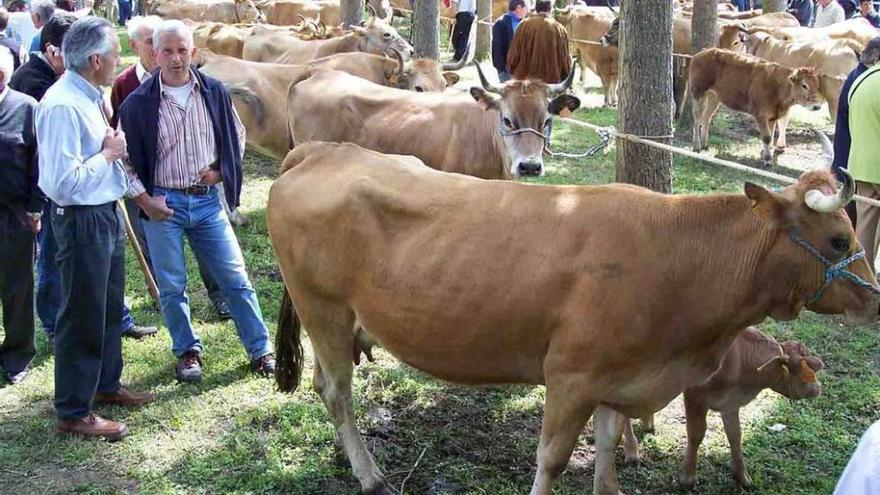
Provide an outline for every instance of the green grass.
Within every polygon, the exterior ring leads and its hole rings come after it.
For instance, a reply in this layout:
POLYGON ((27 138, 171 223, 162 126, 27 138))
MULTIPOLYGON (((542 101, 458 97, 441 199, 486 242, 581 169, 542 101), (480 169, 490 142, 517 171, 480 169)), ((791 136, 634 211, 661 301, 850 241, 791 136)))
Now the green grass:
MULTIPOLYGON (((127 422, 132 434, 125 440, 115 444, 59 436, 52 430, 53 360, 42 334, 32 374, 21 386, 0 388, 0 493, 31 494, 57 493, 230 494, 280 493, 337 495, 358 493, 346 459, 334 445, 334 433, 329 417, 311 387, 308 369, 300 389, 290 397, 276 392, 271 381, 254 377, 247 371, 247 359, 230 322, 216 322, 189 252, 191 302, 196 329, 206 342, 204 382, 182 386, 173 379, 173 362, 167 330, 145 341, 124 341, 124 384, 154 392, 159 400, 138 410, 99 406, 97 413, 127 422)), ((391 483, 398 488, 407 476, 406 494, 522 494, 531 487, 544 395, 543 387, 461 387, 437 381, 398 362, 380 350, 376 362, 357 367, 355 398, 361 432, 391 483), (425 456, 414 470, 414 462, 423 451, 425 456)), ((819 399, 792 404, 767 391, 743 411, 745 453, 758 494, 790 493, 824 495, 830 493, 861 433, 880 415, 880 339, 876 327, 844 328, 838 320, 807 313, 794 323, 767 323, 762 328, 781 339, 798 338, 825 360, 824 393, 819 399), (767 428, 778 422, 788 427, 777 434, 767 428)), ((253 224, 237 230, 247 265, 272 334, 282 286, 266 231, 264 207, 278 163, 248 153, 242 210, 253 218, 253 224)), ((685 437, 680 400, 658 415, 657 433, 642 438, 643 465, 619 469, 625 493, 678 493, 673 479, 681 461, 685 437)), ((710 429, 699 459, 699 494, 731 494, 726 441, 717 416, 710 415, 710 429)), ((684 159, 675 159, 675 192, 738 191, 749 177, 684 159)), ((608 183, 614 178, 614 150, 592 159, 550 160, 542 183, 577 184, 608 183)), ((590 493, 593 469, 592 436, 588 426, 555 493, 563 494, 590 493)), ((139 323, 160 325, 161 319, 148 297, 136 263, 129 255, 127 298, 139 323)), ((720 115, 712 145, 718 155, 737 154, 746 142, 734 117, 720 115)), ((554 126, 554 150, 581 151, 597 141, 592 133, 559 123, 554 126)), ((574 116, 605 126, 616 122, 614 110, 584 109, 574 116)))

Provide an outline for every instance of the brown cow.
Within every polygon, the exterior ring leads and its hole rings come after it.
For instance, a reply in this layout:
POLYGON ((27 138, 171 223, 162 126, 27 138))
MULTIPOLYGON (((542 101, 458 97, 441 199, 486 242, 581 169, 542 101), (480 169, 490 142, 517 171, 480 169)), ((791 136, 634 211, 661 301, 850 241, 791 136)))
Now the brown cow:
POLYGON ((757 26, 748 28, 748 32, 765 31, 777 38, 789 41, 806 41, 826 39, 850 39, 859 43, 864 46, 872 39, 877 36, 877 31, 865 18, 857 17, 820 28, 798 27, 778 27, 774 28, 757 26))
POLYGON ((246 61, 213 53, 208 50, 199 50, 193 61, 202 72, 223 82, 230 91, 235 106, 247 131, 247 143, 263 154, 280 159, 290 150, 287 106, 279 103, 287 100, 289 84, 310 70, 322 68, 339 70, 381 85, 416 91, 443 91, 448 85, 457 82, 458 76, 451 72, 441 73, 439 64, 433 60, 417 59, 404 63, 402 59, 361 53, 342 53, 314 60, 302 65, 272 64, 246 61))
POLYGON ((797 183, 777 193, 747 182, 744 193, 689 196, 661 194, 630 185, 551 186, 487 180, 440 172, 350 144, 310 143, 290 152, 286 172, 272 185, 267 208, 268 229, 287 290, 278 319, 276 381, 283 392, 296 389, 304 364, 299 325, 307 328, 314 353, 314 384, 328 411, 363 493, 392 494, 357 430, 351 395, 356 334, 367 336, 403 362, 441 379, 468 384, 507 383, 544 384, 546 399, 532 495, 550 495, 554 481, 563 471, 586 421, 594 414, 597 456, 594 494, 620 495, 613 457, 624 426, 623 416, 642 417, 662 408, 685 389, 698 385, 713 374, 740 330, 768 318, 794 320, 805 306, 823 313, 846 313, 852 321, 869 322, 876 319, 879 287, 865 259, 854 260, 849 269, 863 279, 870 289, 840 278, 814 299, 828 266, 789 237, 809 243, 834 263, 860 250, 849 220, 840 208, 850 201, 855 184, 850 176, 840 189, 828 171, 807 171, 797 183), (831 201, 821 213, 809 207, 804 198, 818 195, 831 201))
POLYGON ((690 69, 689 83, 694 102, 693 109, 693 146, 695 151, 700 151, 708 148, 708 135, 711 122, 720 105, 752 115, 756 122, 764 145, 761 156, 765 166, 772 165, 771 143, 778 123, 780 140, 776 145, 784 145, 788 111, 793 104, 802 104, 813 110, 821 108, 822 99, 819 93, 819 80, 813 68, 805 67, 794 69, 739 53, 714 48, 705 50, 694 56, 690 69))
POLYGON ((471 87, 470 95, 420 94, 385 87, 336 71, 316 71, 291 87, 288 106, 291 134, 296 145, 310 141, 351 142, 380 152, 415 156, 432 168, 490 179, 506 179, 521 176, 543 175, 543 158, 551 117, 565 106, 574 111, 580 104, 576 97, 561 94, 571 85, 574 69, 567 80, 558 84, 547 85, 542 82, 513 80, 500 88, 490 86, 480 72, 485 88, 471 87), (492 96, 492 92, 499 93, 501 97, 492 96))
POLYGON ((226 23, 263 22, 263 16, 252 0, 163 0, 152 5, 152 13, 167 19, 188 19, 194 21, 209 21, 226 23))
POLYGON ((585 84, 588 69, 597 74, 601 81, 604 93, 604 105, 614 107, 617 103, 618 71, 618 48, 614 46, 600 46, 590 43, 583 43, 576 40, 599 42, 604 34, 609 30, 614 19, 614 14, 606 8, 575 6, 555 10, 554 15, 555 19, 566 27, 569 33, 569 39, 579 55, 581 74, 581 84, 585 84))
MULTIPOLYGON (((739 487, 748 489, 753 486, 743 458, 739 410, 753 401, 762 390, 769 388, 791 400, 817 397, 821 392, 821 385, 814 374, 824 367, 822 360, 814 356, 799 341, 787 341, 780 344, 776 340, 753 327, 749 327, 739 334, 722 361, 719 369, 704 384, 684 390, 684 397, 688 443, 686 456, 683 464, 680 482, 685 486, 693 486, 696 480, 697 453, 706 431, 706 415, 709 410, 721 412, 725 432, 729 440, 734 480, 739 487)), ((630 461, 638 459, 638 441, 633 431, 631 422, 627 422, 624 432, 624 444, 630 461)))
MULTIPOLYGON (((190 21, 184 21, 193 29, 194 46, 201 49, 207 48, 215 53, 238 58, 242 58, 244 42, 252 31, 255 24, 246 23, 236 24, 229 24, 213 22, 198 23, 190 21)), ((261 29, 287 34, 303 39, 325 39, 339 35, 335 30, 327 30, 325 25, 309 19, 301 18, 300 24, 293 26, 274 26, 261 23, 261 29)))
POLYGON ((354 52, 363 52, 382 55, 391 47, 402 53, 405 59, 409 59, 413 53, 413 47, 399 35, 395 29, 383 21, 372 17, 366 26, 353 26, 352 31, 342 36, 324 40, 315 40, 305 41, 285 33, 280 33, 262 26, 255 26, 252 32, 245 40, 243 50, 243 59, 259 62, 269 62, 287 64, 299 64, 337 53, 354 52))

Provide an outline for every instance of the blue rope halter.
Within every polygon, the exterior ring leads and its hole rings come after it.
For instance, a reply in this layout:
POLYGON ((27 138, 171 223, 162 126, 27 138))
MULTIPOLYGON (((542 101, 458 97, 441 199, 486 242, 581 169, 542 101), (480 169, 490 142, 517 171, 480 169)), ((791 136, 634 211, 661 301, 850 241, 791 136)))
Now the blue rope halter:
POLYGON ((789 236, 791 240, 802 247, 811 254, 828 267, 825 273, 823 285, 816 291, 807 304, 812 304, 818 301, 827 289, 836 278, 843 278, 848 280, 858 286, 868 290, 876 294, 880 294, 880 290, 871 284, 849 270, 848 266, 860 259, 864 258, 865 254, 863 249, 840 261, 835 263, 826 258, 822 253, 803 238, 792 228, 789 232, 789 236))

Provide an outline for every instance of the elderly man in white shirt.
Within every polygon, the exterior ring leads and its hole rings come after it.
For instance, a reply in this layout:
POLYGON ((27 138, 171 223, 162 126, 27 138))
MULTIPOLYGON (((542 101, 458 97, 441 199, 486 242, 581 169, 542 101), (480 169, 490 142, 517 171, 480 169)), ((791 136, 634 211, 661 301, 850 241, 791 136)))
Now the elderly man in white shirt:
POLYGON ((819 0, 818 5, 816 9, 814 27, 819 28, 828 26, 845 20, 845 13, 843 8, 836 0, 819 0))

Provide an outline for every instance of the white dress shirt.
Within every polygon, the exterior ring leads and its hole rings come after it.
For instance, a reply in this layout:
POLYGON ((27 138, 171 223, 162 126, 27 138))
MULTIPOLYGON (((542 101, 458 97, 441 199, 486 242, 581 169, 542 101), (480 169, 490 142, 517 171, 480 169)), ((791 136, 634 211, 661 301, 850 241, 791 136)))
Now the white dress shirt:
POLYGON ((814 27, 817 28, 825 27, 845 20, 845 13, 841 5, 837 1, 833 0, 825 7, 818 3, 816 10, 814 27))

